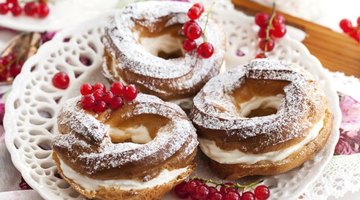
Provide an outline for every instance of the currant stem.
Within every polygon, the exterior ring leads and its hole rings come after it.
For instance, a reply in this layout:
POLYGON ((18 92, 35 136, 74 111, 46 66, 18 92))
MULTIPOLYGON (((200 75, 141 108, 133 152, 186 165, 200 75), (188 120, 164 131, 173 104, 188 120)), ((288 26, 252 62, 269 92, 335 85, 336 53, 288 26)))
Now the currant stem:
POLYGON ((212 12, 215 2, 215 0, 212 0, 212 4, 208 12, 207 13, 205 25, 204 27, 202 36, 205 43, 207 41, 206 34, 205 36, 207 26, 209 21, 209 18, 212 12))
POLYGON ((257 185, 264 181, 265 180, 259 180, 259 181, 251 183, 247 185, 242 185, 238 183, 234 185, 237 187, 242 188, 245 190, 248 188, 252 188, 257 185))
POLYGON ((248 188, 252 188, 257 185, 264 181, 265 180, 261 180, 251 183, 250 183, 246 185, 244 185, 237 183, 233 185, 227 185, 222 182, 218 182, 211 179, 203 179, 198 177, 194 177, 191 179, 196 180, 200 180, 206 183, 210 183, 213 184, 217 187, 218 186, 225 186, 227 188, 235 187, 237 189, 244 189, 244 190, 248 188))
POLYGON ((267 52, 267 46, 268 42, 270 39, 270 30, 273 28, 272 23, 275 17, 276 13, 276 5, 274 1, 273 3, 271 16, 269 20, 269 23, 266 29, 265 47, 264 52, 267 52))

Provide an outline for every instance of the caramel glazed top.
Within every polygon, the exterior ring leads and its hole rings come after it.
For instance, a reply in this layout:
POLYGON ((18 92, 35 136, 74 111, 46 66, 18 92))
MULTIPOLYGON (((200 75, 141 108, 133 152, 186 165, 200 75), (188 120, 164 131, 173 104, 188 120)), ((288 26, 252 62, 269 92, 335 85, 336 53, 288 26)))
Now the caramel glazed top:
POLYGON ((176 105, 165 102, 156 97, 143 94, 139 94, 135 100, 114 111, 109 110, 97 116, 93 113, 85 112, 81 107, 79 97, 68 100, 59 112, 58 121, 59 130, 61 134, 56 137, 53 144, 54 157, 58 157, 66 164, 76 171, 91 178, 98 179, 132 179, 146 181, 156 176, 164 169, 172 170, 191 166, 195 155, 198 143, 195 129, 184 112, 176 105), (128 127, 143 125, 150 131, 151 140, 144 144, 133 143, 129 138, 121 139, 111 137, 110 128, 126 129, 128 127))

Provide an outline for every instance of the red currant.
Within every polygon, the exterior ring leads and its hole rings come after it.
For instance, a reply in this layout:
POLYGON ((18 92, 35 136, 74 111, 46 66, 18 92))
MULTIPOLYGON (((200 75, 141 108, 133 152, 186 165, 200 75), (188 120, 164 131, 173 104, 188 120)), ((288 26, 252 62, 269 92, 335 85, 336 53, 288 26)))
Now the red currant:
POLYGON ((190 195, 195 194, 197 186, 198 186, 198 182, 196 180, 192 180, 188 182, 185 189, 188 194, 190 195))
POLYGON ((94 92, 98 90, 102 90, 105 94, 106 90, 106 87, 101 83, 96 83, 96 84, 92 86, 92 91, 94 92))
POLYGON ((121 97, 117 96, 115 96, 110 103, 109 107, 113 110, 120 108, 123 104, 123 99, 121 97))
POLYGON ((32 189, 25 181, 22 176, 21 178, 21 182, 19 184, 20 189, 23 190, 27 190, 32 189))
POLYGON ((203 4, 201 3, 196 3, 192 6, 195 7, 199 8, 201 13, 203 13, 205 9, 203 4))
POLYGON ((260 40, 259 45, 260 49, 264 51, 265 52, 269 52, 273 50, 275 46, 274 40, 270 38, 267 40, 263 38, 263 39, 260 40))
POLYGON ((1 70, 0 77, 0 81, 7 81, 9 77, 9 72, 5 67, 5 70, 4 68, 2 72, 1 70))
POLYGON ((255 22, 258 26, 262 27, 266 27, 268 25, 270 17, 270 15, 266 13, 259 13, 257 14, 256 14, 255 18, 255 22))
POLYGON ((266 55, 263 53, 260 53, 256 54, 255 58, 266 58, 266 55))
POLYGON ((209 199, 210 200, 222 200, 223 199, 223 195, 221 193, 217 192, 213 193, 210 193, 208 197, 209 199))
POLYGON ((275 37, 280 38, 284 37, 284 34, 285 36, 287 29, 286 31, 286 26, 284 25, 278 25, 280 26, 276 26, 272 31, 271 29, 270 34, 274 36, 275 37))
POLYGON ((220 187, 220 191, 219 192, 224 195, 228 192, 230 191, 234 191, 236 190, 232 187, 233 185, 233 183, 229 182, 227 183, 226 183, 220 187))
POLYGON ((27 16, 33 16, 38 13, 38 5, 34 2, 27 2, 24 7, 24 11, 27 16))
POLYGON ((209 188, 208 186, 209 192, 209 194, 218 192, 218 191, 215 187, 211 186, 209 188))
POLYGON ((126 101, 131 101, 135 99, 137 95, 137 91, 135 86, 131 84, 129 85, 128 85, 124 88, 123 92, 123 96, 126 101))
POLYGON ((193 7, 195 6, 192 7, 189 9, 187 14, 188 16, 191 20, 195 20, 199 18, 201 16, 202 12, 201 13, 201 8, 197 7, 193 7))
POLYGON ((14 15, 12 16, 16 16, 14 17, 20 16, 23 10, 22 9, 19 5, 14 5, 11 9, 11 13, 14 15))
POLYGON ((209 191, 206 185, 201 185, 197 187, 195 193, 191 196, 193 196, 197 199, 207 199, 207 197, 209 193, 209 191))
POLYGON ((241 198, 240 194, 239 193, 234 191, 229 191, 231 192, 226 193, 224 200, 240 200, 241 198))
POLYGON ((272 25, 276 27, 277 26, 283 25, 285 24, 285 20, 284 16, 280 14, 276 14, 273 20, 272 21, 272 25))
POLYGON ((192 24, 198 24, 194 21, 190 20, 191 21, 186 21, 188 22, 184 23, 183 28, 184 34, 188 31, 188 27, 192 24))
POLYGON ((18 5, 18 0, 6 0, 6 3, 14 5, 18 5))
POLYGON ((92 93, 93 92, 92 90, 92 86, 90 84, 86 83, 84 83, 80 88, 80 93, 83 95, 87 95, 92 93))
POLYGON ((47 17, 50 11, 48 5, 45 3, 39 3, 38 8, 38 15, 40 18, 44 18, 47 17))
POLYGON ((10 70, 10 74, 12 77, 16 77, 21 71, 22 67, 20 64, 14 63, 13 65, 12 63, 10 70))
POLYGON ((261 38, 266 38, 266 28, 265 27, 261 27, 258 32, 258 37, 261 38))
POLYGON ((120 82, 114 82, 111 86, 110 90, 114 95, 118 96, 122 95, 122 94, 124 87, 120 82))
POLYGON ((108 92, 104 95, 103 100, 108 104, 110 104, 112 101, 114 97, 113 93, 110 91, 108 92))
POLYGON ((264 185, 259 185, 261 186, 257 186, 255 189, 254 194, 255 192, 255 197, 260 200, 265 200, 269 198, 270 196, 270 191, 268 187, 264 185))
POLYGON ((180 184, 176 185, 174 189, 175 193, 177 196, 178 197, 184 199, 189 197, 189 193, 186 191, 186 187, 187 183, 186 181, 182 182, 180 184))
POLYGON ((359 29, 360 27, 360 15, 357 20, 357 25, 359 29))
POLYGON ((188 52, 191 51, 192 51, 197 48, 197 45, 195 41, 190 39, 186 39, 185 41, 184 39, 183 46, 182 44, 184 50, 188 52))
POLYGON ((104 96, 104 91, 100 89, 96 90, 93 94, 93 95, 96 101, 102 101, 104 96))
POLYGON ((197 50, 197 52, 199 56, 199 57, 203 58, 207 59, 205 58, 209 58, 213 55, 214 51, 214 48, 212 44, 207 42, 205 42, 200 45, 199 46, 197 50))
POLYGON ((7 14, 9 10, 9 7, 7 3, 1 3, 0 6, 0 14, 3 15, 7 14))
POLYGON ((340 24, 340 28, 344 31, 343 32, 347 33, 353 31, 354 29, 354 28, 351 21, 347 19, 343 19, 342 21, 341 19, 339 26, 340 24))
POLYGON ((14 60, 16 56, 12 53, 9 54, 3 57, 3 64, 6 65, 7 65, 14 60))
POLYGON ((249 191, 245 192, 242 194, 241 200, 255 200, 255 197, 253 193, 249 191))
POLYGON ((96 113, 100 113, 105 111, 106 109, 106 103, 103 101, 100 101, 96 102, 94 107, 93 109, 96 113))
POLYGON ((94 108, 95 104, 95 99, 93 95, 87 95, 83 96, 81 100, 81 104, 83 108, 83 109, 88 110, 92 110, 94 108))
POLYGON ((60 89, 66 89, 69 85, 70 80, 68 75, 64 72, 59 72, 55 74, 52 79, 52 82, 54 86, 60 89))
POLYGON ((350 32, 350 36, 357 41, 360 42, 360 33, 359 33, 356 31, 355 31, 351 33, 350 32))
POLYGON ((202 30, 200 26, 198 24, 194 23, 192 24, 191 24, 187 27, 186 32, 183 33, 189 38, 189 39, 194 40, 199 38, 202 34, 202 30))

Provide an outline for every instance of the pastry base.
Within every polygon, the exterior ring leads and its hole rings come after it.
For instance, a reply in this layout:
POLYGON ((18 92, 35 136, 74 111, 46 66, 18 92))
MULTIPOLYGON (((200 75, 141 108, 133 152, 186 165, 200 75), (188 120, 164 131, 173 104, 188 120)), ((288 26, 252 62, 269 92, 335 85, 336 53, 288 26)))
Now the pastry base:
POLYGON ((175 179, 170 182, 150 188, 143 189, 139 190, 122 190, 118 188, 108 188, 102 187, 96 190, 92 190, 90 191, 86 190, 80 185, 76 183, 71 179, 67 178, 64 174, 60 166, 60 162, 58 156, 54 152, 52 158, 55 160, 57 168, 59 173, 70 185, 74 189, 81 194, 90 199, 113 200, 159 200, 169 191, 175 186, 184 180, 192 173, 196 166, 192 165, 188 166, 188 170, 180 175, 175 179))
POLYGON ((210 160, 210 166, 212 170, 219 178, 231 180, 235 180, 243 177, 250 176, 262 175, 267 176, 280 174, 291 170, 301 165, 305 162, 313 158, 317 152, 321 150, 325 145, 331 133, 332 121, 332 116, 327 109, 324 120, 324 126, 317 137, 309 143, 302 147, 299 151, 295 152, 286 158, 282 160, 276 162, 266 161, 261 161, 254 164, 222 164, 217 162, 213 160, 210 160))

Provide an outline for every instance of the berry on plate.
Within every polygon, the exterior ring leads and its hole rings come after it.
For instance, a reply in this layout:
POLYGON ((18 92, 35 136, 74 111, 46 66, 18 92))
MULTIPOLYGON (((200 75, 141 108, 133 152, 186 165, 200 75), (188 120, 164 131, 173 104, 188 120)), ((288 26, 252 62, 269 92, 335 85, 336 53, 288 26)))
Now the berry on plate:
POLYGON ((66 89, 69 85, 70 80, 68 75, 64 72, 59 72, 55 74, 52 79, 52 82, 54 86, 60 89, 66 89))

